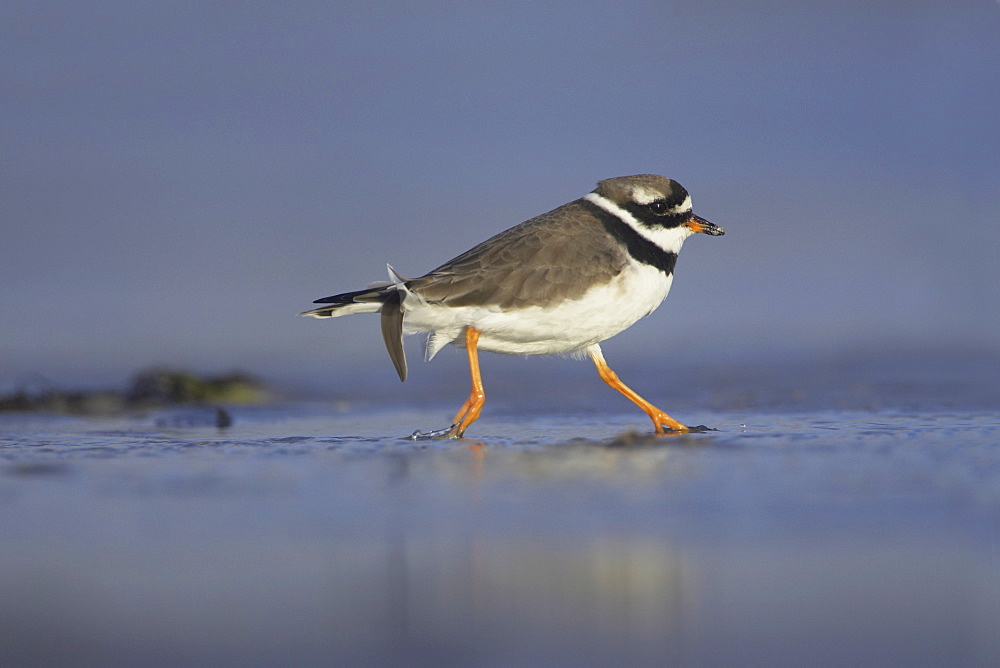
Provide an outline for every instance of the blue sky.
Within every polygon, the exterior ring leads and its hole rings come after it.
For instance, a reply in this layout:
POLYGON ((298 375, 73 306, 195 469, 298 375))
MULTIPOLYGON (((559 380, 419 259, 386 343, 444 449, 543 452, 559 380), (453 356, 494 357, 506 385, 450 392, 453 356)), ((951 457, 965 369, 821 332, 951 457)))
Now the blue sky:
POLYGON ((138 367, 160 362, 210 371, 239 367, 277 377, 368 365, 392 379, 374 316, 320 322, 293 317, 314 299, 384 278, 386 261, 406 276, 420 274, 498 231, 586 193, 601 178, 652 171, 677 179, 692 193, 696 212, 728 229, 725 238, 692 237, 681 256, 672 294, 655 314, 604 345, 609 360, 765 360, 856 349, 961 350, 992 356, 1000 351, 997 251, 1000 247, 1000 3, 916 2, 791 3, 667 2, 358 3, 6 2, 0 10, 0 219, 0 388, 37 373, 68 382, 117 380, 138 367))

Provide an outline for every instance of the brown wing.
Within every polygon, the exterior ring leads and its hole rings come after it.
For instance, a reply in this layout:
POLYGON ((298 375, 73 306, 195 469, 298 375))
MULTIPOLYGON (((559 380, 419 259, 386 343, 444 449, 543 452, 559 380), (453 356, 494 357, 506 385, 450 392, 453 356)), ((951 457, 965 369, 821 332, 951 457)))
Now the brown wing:
POLYGON ((506 230, 423 276, 408 282, 407 286, 428 301, 453 306, 497 306, 504 309, 551 305, 564 300, 579 298, 591 287, 609 282, 623 270, 627 261, 626 254, 605 229, 600 221, 578 200, 506 230))

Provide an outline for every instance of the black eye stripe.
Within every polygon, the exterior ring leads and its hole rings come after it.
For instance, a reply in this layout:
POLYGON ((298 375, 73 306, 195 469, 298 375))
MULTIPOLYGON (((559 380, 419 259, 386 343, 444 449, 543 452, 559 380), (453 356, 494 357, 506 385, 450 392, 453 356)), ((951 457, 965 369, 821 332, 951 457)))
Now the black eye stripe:
POLYGON ((688 220, 691 216, 690 211, 678 212, 673 209, 670 200, 662 199, 646 204, 631 203, 622 207, 630 213, 643 225, 653 228, 670 228, 679 226, 688 220), (659 204, 663 205, 663 211, 658 211, 653 207, 659 204))

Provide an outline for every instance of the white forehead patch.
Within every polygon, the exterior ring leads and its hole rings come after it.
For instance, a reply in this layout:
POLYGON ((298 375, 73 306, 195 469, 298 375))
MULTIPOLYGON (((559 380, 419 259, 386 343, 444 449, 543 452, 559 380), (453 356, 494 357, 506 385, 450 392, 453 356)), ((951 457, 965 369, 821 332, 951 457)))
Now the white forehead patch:
POLYGON ((631 195, 634 202, 641 205, 647 205, 656 200, 664 197, 663 193, 658 191, 641 186, 635 186, 632 190, 631 195))
MULTIPOLYGON (((634 186, 631 192, 632 200, 639 205, 647 205, 657 200, 664 198, 664 194, 656 190, 640 186, 634 186)), ((692 209, 692 202, 689 194, 684 201, 669 210, 669 214, 674 214, 689 213, 692 209)))

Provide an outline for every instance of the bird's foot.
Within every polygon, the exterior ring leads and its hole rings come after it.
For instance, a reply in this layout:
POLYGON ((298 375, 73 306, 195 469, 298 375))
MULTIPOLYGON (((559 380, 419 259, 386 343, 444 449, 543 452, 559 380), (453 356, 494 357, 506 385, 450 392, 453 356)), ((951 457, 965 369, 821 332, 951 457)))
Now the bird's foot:
POLYGON ((410 440, 442 440, 447 439, 460 438, 457 432, 459 423, 455 423, 445 428, 425 432, 418 430, 414 431, 411 435, 407 437, 410 440))
POLYGON ((703 433, 713 431, 718 431, 717 429, 708 427, 705 425, 691 426, 687 426, 679 424, 675 426, 663 424, 657 431, 656 434, 667 435, 673 435, 689 433, 703 433))

